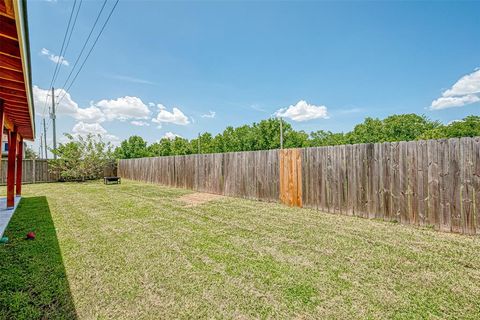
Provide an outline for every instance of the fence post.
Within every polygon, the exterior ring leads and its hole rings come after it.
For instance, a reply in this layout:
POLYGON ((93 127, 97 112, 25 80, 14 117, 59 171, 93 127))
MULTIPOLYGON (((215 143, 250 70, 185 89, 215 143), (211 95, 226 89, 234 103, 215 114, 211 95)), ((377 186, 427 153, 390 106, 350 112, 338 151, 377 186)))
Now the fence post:
POLYGON ((36 160, 34 159, 32 159, 32 183, 35 184, 36 182, 36 160))

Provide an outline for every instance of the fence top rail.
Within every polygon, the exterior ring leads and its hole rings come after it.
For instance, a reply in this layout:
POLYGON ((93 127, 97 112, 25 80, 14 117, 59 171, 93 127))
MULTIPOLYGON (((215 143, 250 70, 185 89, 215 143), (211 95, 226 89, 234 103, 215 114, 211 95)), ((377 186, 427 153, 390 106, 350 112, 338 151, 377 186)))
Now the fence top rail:
MULTIPOLYGON (((240 151, 224 152, 210 153, 206 153, 182 155, 161 156, 149 157, 132 158, 126 159, 119 159, 119 161, 130 160, 137 160, 150 159, 165 158, 163 159, 170 158, 186 157, 201 156, 206 156, 204 157, 215 155, 236 154, 254 153, 263 152, 267 153, 282 150, 280 149, 269 149, 265 150, 258 150, 240 151)), ((303 149, 301 148, 290 148, 293 149, 303 149)))

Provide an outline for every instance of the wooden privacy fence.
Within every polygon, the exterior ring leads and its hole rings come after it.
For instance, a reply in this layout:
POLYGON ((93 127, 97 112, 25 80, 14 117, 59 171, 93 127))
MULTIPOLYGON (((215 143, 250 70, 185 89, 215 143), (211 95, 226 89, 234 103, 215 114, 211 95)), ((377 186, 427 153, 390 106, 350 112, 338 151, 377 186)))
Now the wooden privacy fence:
POLYGON ((174 156, 120 160, 118 166, 118 175, 124 178, 160 184, 168 186, 184 188, 200 191, 232 196, 269 201, 278 201, 279 193, 279 159, 277 149, 268 151, 244 152, 217 154, 203 154, 180 156, 174 156))
MULTIPOLYGON (((34 183, 55 182, 59 181, 59 175, 54 173, 49 172, 50 166, 48 160, 44 159, 38 159, 34 160, 28 159, 24 159, 22 167, 22 183, 26 184, 30 183, 34 183)), ((103 170, 103 176, 117 176, 117 165, 115 160, 106 164, 103 170)), ((2 159, 1 168, 0 181, 0 185, 6 185, 7 167, 7 160, 2 159)))
MULTIPOLYGON (((36 183, 51 182, 58 181, 58 177, 56 175, 49 172, 48 160, 34 160, 24 159, 22 167, 22 183, 36 183)), ((7 165, 7 160, 2 159, 1 164, 0 185, 6 185, 7 165)))
POLYGON ((312 208, 332 213, 350 215, 424 226, 431 226, 443 231, 471 234, 480 234, 480 138, 470 138, 350 145, 297 149, 193 155, 120 160, 118 169, 119 175, 125 178, 219 194, 270 201, 278 201, 289 205, 312 208))

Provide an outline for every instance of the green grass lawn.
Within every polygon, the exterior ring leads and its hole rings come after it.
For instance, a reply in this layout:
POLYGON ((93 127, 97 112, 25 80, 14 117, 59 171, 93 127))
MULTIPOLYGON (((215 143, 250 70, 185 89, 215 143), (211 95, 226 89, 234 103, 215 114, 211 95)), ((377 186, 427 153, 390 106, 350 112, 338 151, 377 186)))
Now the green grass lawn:
POLYGON ((71 318, 90 319, 230 318, 429 318, 465 318, 478 319, 480 312, 480 238, 450 234, 385 222, 322 213, 314 210, 291 208, 276 204, 230 198, 219 199, 196 206, 187 206, 177 198, 191 191, 127 181, 120 185, 105 186, 99 182, 24 185, 24 197, 6 232, 12 242, 0 246, 0 319, 71 318), (22 239, 30 229, 36 232, 37 240, 29 241, 22 239))

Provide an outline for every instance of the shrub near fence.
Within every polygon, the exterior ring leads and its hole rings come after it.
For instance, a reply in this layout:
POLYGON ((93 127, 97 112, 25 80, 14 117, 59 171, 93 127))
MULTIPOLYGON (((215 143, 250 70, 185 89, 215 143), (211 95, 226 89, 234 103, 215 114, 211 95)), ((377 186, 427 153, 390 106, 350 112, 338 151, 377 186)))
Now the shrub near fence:
POLYGON ((307 207, 329 212, 424 226, 432 226, 442 231, 472 234, 480 234, 480 138, 470 138, 350 145, 298 149, 177 156, 120 160, 118 172, 124 178, 232 196, 271 201, 277 201, 291 205, 307 207))

